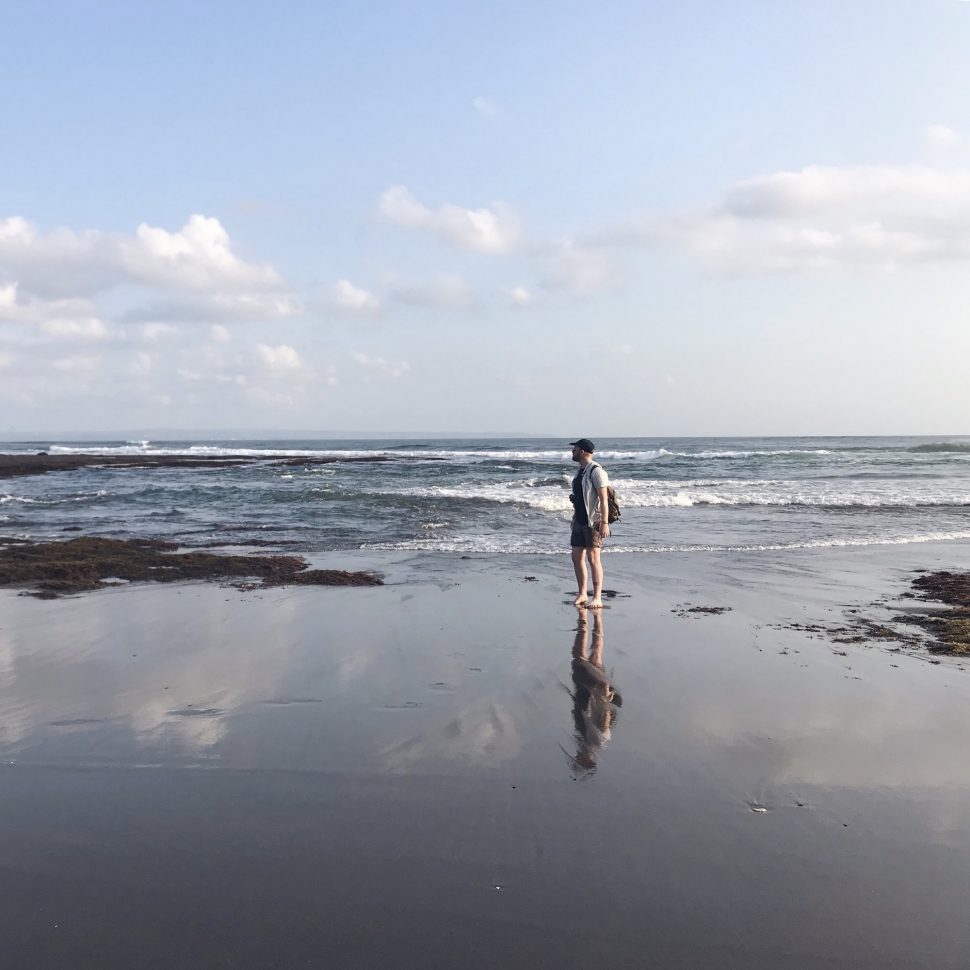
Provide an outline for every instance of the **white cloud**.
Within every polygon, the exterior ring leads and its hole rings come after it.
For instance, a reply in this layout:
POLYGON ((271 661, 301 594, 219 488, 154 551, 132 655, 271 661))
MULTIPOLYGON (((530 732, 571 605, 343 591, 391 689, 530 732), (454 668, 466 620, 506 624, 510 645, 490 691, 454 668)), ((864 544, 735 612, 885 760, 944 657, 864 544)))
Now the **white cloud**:
POLYGON ((77 232, 60 228, 42 236, 31 223, 18 215, 0 220, 0 278, 18 280, 24 289, 35 295, 50 298, 69 296, 87 296, 120 282, 123 276, 117 265, 117 251, 111 239, 98 231, 77 232))
POLYGON ((351 355, 354 360, 366 373, 367 378, 389 379, 393 380, 401 378, 411 370, 410 365, 407 361, 389 362, 383 358, 371 356, 354 350, 351 355))
POLYGON ((948 218, 956 208, 962 218, 970 217, 970 170, 945 170, 914 166, 906 167, 875 166, 839 167, 811 166, 798 171, 784 171, 741 181, 728 190, 722 210, 740 218, 785 218, 847 212, 851 218, 887 218, 897 215, 911 219, 948 218))
POLYGON ((99 318, 94 304, 90 300, 77 298, 48 300, 36 298, 20 299, 18 283, 11 283, 0 286, 0 323, 9 323, 25 325, 50 338, 69 340, 107 340, 111 335, 107 328, 99 318))
POLYGON ((40 325, 41 330, 49 336, 61 338, 70 338, 86 340, 106 340, 110 335, 103 323, 99 319, 91 317, 80 319, 56 318, 46 321, 40 325))
POLYGON ((193 214, 177 232, 141 224, 133 235, 86 230, 78 232, 64 227, 44 234, 19 215, 0 220, 0 279, 16 280, 25 292, 42 298, 89 297, 122 284, 133 284, 178 296, 209 300, 217 313, 282 316, 295 312, 292 298, 285 296, 283 280, 270 265, 248 262, 236 254, 227 232, 217 218, 193 214))
POLYGON ((494 118, 501 114, 501 108, 497 101, 491 98, 482 96, 474 97, 472 102, 473 106, 478 113, 487 118, 494 118))
POLYGON ((456 310, 469 307, 474 301, 474 296, 467 282, 462 277, 451 275, 443 275, 428 281, 419 282, 409 281, 398 281, 391 284, 391 292, 398 301, 407 305, 456 310))
POLYGON ((144 341, 152 343, 156 342, 180 335, 180 329, 168 323, 148 323, 141 327, 141 336, 144 341))
POLYGON ((533 304, 535 300, 534 296, 526 287, 519 285, 508 290, 508 299, 512 306, 520 308, 524 308, 533 304))
POLYGON ((297 351, 288 345, 271 346, 259 343, 256 348, 257 356, 268 369, 277 374, 291 374, 305 371, 305 367, 297 351))
POLYGON ((11 367, 14 363, 15 358, 11 355, 6 353, 0 352, 0 369, 6 369, 11 367))
POLYGON ((502 203, 493 203, 493 208, 469 209, 446 203, 433 211, 418 201, 406 187, 398 185, 390 188, 380 196, 379 211, 389 221, 410 228, 430 231, 458 247, 484 253, 503 253, 511 251, 519 241, 520 229, 518 217, 512 209, 502 203))
POLYGON ((220 343, 230 342, 231 334, 227 327, 220 324, 213 324, 210 328, 210 338, 214 341, 220 343))
POLYGON ((373 313, 379 310, 381 304, 377 297, 365 290, 354 286, 349 280, 341 279, 332 286, 332 304, 337 309, 353 313, 373 313))
POLYGON ((924 135, 928 143, 935 147, 949 147, 956 144, 960 139, 957 133, 951 128, 945 125, 939 124, 933 124, 926 127, 924 131, 924 135))
POLYGON ((542 273, 541 285, 547 289, 583 295, 605 289, 618 283, 619 273, 603 249, 580 245, 570 239, 561 239, 538 249, 537 255, 542 273))
POLYGON ((146 375, 152 371, 154 362, 152 356, 146 353, 139 351, 134 354, 131 359, 128 368, 129 374, 138 377, 146 375))
POLYGON ((277 387, 272 388, 256 385, 246 389, 246 395, 262 408, 281 408, 292 411, 296 411, 302 406, 303 398, 301 394, 295 394, 277 387))
POLYGON ((57 370, 64 373, 89 372, 97 368, 100 363, 100 357, 94 356, 72 356, 74 357, 60 358, 53 361, 52 366, 57 370))
POLYGON ((134 308, 123 315, 124 322, 161 321, 190 322, 208 322, 217 320, 236 321, 253 321, 281 319, 293 316, 300 312, 301 306, 294 298, 286 294, 253 292, 249 293, 219 294, 164 301, 153 301, 134 308))
POLYGON ((217 218, 193 214, 178 233, 145 224, 138 225, 134 239, 121 239, 118 249, 120 263, 132 279, 158 288, 210 293, 214 291, 235 293, 276 288, 283 282, 272 266, 246 263, 233 252, 228 234, 217 218))
POLYGON ((534 379, 522 374, 513 374, 511 375, 497 375, 496 378, 500 384, 520 390, 532 390, 536 387, 534 379))
POLYGON ((913 167, 811 167, 798 171, 787 171, 739 182, 727 191, 723 202, 710 211, 630 224, 613 239, 654 243, 664 240, 682 244, 716 268, 730 272, 786 272, 846 265, 892 269, 909 263, 970 259, 970 171, 913 167))

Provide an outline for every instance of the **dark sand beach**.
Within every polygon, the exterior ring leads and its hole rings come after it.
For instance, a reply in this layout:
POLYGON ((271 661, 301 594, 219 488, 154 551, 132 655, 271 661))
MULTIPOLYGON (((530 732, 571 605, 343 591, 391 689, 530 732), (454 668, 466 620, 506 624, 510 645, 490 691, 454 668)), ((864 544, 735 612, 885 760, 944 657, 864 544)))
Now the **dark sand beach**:
POLYGON ((567 558, 338 553, 314 559, 313 567, 380 571, 387 585, 361 589, 290 587, 244 591, 203 584, 132 585, 44 602, 0 590, 0 818, 0 965, 21 968, 509 967, 834 968, 881 967, 965 968, 970 949, 970 778, 965 742, 970 678, 962 660, 891 642, 844 643, 792 625, 838 624, 853 607, 890 617, 917 569, 968 568, 966 545, 940 543, 915 547, 790 551, 782 555, 609 556, 607 585, 617 591, 602 619, 602 666, 624 701, 610 718, 579 731, 574 656, 579 640, 567 558))

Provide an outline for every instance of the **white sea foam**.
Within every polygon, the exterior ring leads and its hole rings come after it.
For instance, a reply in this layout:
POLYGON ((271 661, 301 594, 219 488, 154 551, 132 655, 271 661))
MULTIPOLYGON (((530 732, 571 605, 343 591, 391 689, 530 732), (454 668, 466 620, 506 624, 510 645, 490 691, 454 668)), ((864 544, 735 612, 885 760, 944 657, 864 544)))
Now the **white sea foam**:
POLYGON ((769 449, 767 450, 705 450, 694 452, 663 451, 663 453, 672 457, 712 459, 732 458, 770 457, 793 455, 806 455, 827 456, 833 454, 831 450, 821 449, 769 449))
MULTIPOLYGON (((970 538, 970 531, 952 531, 869 538, 824 539, 765 544, 687 544, 606 546, 603 551, 609 554, 730 553, 754 553, 836 548, 891 546, 965 540, 970 538)), ((495 554, 545 555, 564 555, 566 550, 561 539, 524 535, 512 532, 485 533, 410 539, 398 542, 364 543, 359 548, 368 550, 495 554)))
POLYGON ((484 483, 465 484, 452 487, 446 486, 425 486, 367 491, 363 493, 377 497, 384 495, 437 500, 487 501, 505 505, 520 505, 551 512, 572 512, 572 507, 568 499, 568 492, 561 488, 533 488, 517 482, 488 484, 484 483))
POLYGON ((160 456, 202 457, 279 458, 322 457, 337 455, 348 456, 363 456, 384 453, 369 451, 339 451, 335 450, 281 449, 230 447, 211 445, 193 445, 161 448, 147 443, 128 443, 124 445, 73 446, 52 445, 47 449, 50 454, 65 455, 126 456, 160 456))
POLYGON ((94 498, 102 498, 109 494, 107 490, 97 490, 99 491, 46 499, 14 495, 7 493, 0 495, 0 504, 5 504, 11 502, 25 504, 48 505, 57 505, 67 502, 82 502, 94 498))
MULTIPOLYGON (((614 482, 622 509, 689 508, 707 506, 786 506, 832 508, 886 508, 932 506, 970 506, 970 491, 965 483, 915 480, 872 482, 863 487, 857 482, 835 483, 824 481, 729 480, 704 482, 620 479, 614 482)), ((448 486, 397 486, 365 491, 372 496, 388 495, 435 500, 458 500, 514 504, 554 513, 572 512, 565 483, 542 486, 541 480, 531 479, 489 483, 471 482, 448 486)))
MULTIPOLYGON (((132 455, 265 458, 322 457, 355 458, 379 456, 404 459, 461 460, 471 462, 569 462, 568 448, 535 450, 523 449, 437 449, 433 448, 393 449, 372 448, 368 449, 331 447, 322 449, 260 448, 226 445, 189 444, 161 447, 148 441, 129 441, 119 445, 96 445, 76 446, 53 444, 46 449, 51 454, 68 455, 83 454, 104 455, 132 455)), ((663 448, 643 451, 621 450, 597 452, 597 459, 612 460, 649 461, 672 454, 663 448)))
MULTIPOLYGON (((214 444, 168 443, 163 447, 149 440, 132 440, 119 444, 81 445, 51 444, 46 450, 53 455, 89 454, 107 456, 197 457, 255 459, 333 458, 342 459, 382 458, 403 461, 433 461, 463 465, 493 464, 496 469, 510 472, 519 464, 560 465, 572 471, 566 448, 540 449, 516 448, 441 448, 425 447, 403 448, 352 448, 336 446, 323 448, 257 447, 224 443, 214 444)), ((871 451, 816 448, 707 449, 696 451, 658 447, 653 449, 605 449, 596 453, 596 458, 606 463, 665 468, 708 462, 729 469, 736 463, 796 459, 806 459, 798 464, 810 467, 833 465, 844 468, 874 463, 882 467, 895 467, 900 464, 921 466, 970 462, 970 453, 935 452, 922 454, 904 450, 871 451)), ((686 503, 682 497, 668 505, 686 503)))

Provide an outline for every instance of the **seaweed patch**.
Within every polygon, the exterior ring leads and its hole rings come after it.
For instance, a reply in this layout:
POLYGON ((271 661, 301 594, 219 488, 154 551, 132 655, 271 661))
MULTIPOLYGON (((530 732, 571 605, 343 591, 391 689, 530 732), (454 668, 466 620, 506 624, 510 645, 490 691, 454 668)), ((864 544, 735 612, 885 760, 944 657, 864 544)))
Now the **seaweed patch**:
POLYGON ((259 580, 262 587, 290 585, 367 586, 383 585, 383 579, 374 572, 312 569, 302 557, 288 555, 264 556, 222 555, 209 552, 177 553, 178 544, 159 540, 131 539, 126 540, 87 537, 58 542, 0 545, 0 587, 26 586, 25 594, 42 598, 54 598, 61 595, 105 588, 118 579, 134 582, 174 582, 192 580, 259 580))
POLYGON ((932 637, 927 646, 931 652, 965 656, 970 654, 970 573, 958 573, 942 571, 919 575, 912 583, 916 598, 926 601, 944 604, 941 610, 923 613, 910 613, 900 618, 902 622, 919 627, 932 637))

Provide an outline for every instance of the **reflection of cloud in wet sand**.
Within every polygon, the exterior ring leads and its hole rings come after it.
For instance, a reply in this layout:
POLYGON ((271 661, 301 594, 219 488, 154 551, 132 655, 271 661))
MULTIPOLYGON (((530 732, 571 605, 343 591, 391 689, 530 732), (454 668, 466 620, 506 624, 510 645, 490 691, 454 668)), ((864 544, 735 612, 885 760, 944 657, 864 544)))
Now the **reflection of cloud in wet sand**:
POLYGON ((800 783, 836 787, 902 787, 970 784, 965 758, 965 712, 959 704, 946 703, 948 691, 933 705, 923 695, 917 703, 906 675, 893 672, 889 655, 871 657, 874 668, 866 673, 867 681, 880 681, 873 689, 856 681, 831 681, 832 672, 804 673, 804 683, 791 682, 785 690, 766 691, 764 682, 748 683, 742 676, 722 680, 716 697, 706 697, 703 703, 683 705, 673 716, 681 723, 678 732, 682 739, 693 736, 704 744, 723 748, 727 763, 747 754, 763 763, 769 751, 772 782, 779 785, 800 783), (822 688, 822 677, 830 689, 822 688))
POLYGON ((115 595, 72 602, 73 616, 51 608, 43 637, 25 627, 17 638, 8 633, 0 634, 0 672, 5 673, 0 710, 0 744, 15 744, 53 727, 77 731, 127 725, 143 748, 162 747, 188 756, 203 757, 226 736, 230 715, 271 695, 286 696, 279 688, 291 666, 295 638, 289 635, 289 624, 301 620, 292 603, 276 602, 272 611, 262 610, 241 617, 239 600, 209 589, 176 600, 177 589, 126 590, 124 602, 115 595), (167 630, 165 641, 159 644, 155 630, 167 630))
POLYGON ((494 765, 510 761, 518 756, 522 747, 521 731, 511 711, 503 705, 492 702, 483 702, 462 710, 445 724, 428 729, 384 749, 380 755, 385 770, 392 772, 407 771, 425 761, 454 760, 473 763, 484 762, 494 765))

